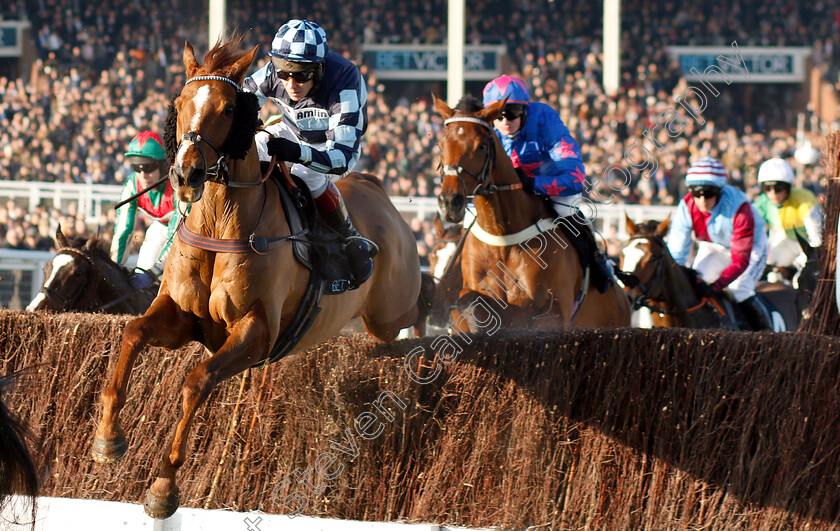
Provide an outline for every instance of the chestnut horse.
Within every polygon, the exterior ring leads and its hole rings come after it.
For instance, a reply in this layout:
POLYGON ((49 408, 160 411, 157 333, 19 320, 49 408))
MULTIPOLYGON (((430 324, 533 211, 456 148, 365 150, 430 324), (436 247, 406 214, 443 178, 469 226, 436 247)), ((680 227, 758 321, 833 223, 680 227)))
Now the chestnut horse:
POLYGON ((139 290, 132 287, 129 281, 130 272, 113 261, 97 234, 87 239, 77 236, 69 241, 58 227, 55 238, 59 250, 44 267, 44 281, 38 293, 25 309, 29 311, 43 310, 57 312, 77 311, 82 312, 103 312, 113 314, 141 314, 148 309, 157 292, 157 286, 139 290))
MULTIPOLYGON (((178 233, 165 266, 160 291, 147 312, 127 325, 113 378, 102 394, 103 415, 94 437, 93 456, 99 462, 114 462, 125 454, 128 445, 118 416, 125 403, 128 379, 137 356, 146 345, 176 349, 194 340, 203 344, 211 356, 191 370, 181 389, 182 416, 167 447, 163 450, 157 475, 146 496, 145 509, 150 516, 163 519, 173 514, 180 503, 176 472, 186 459, 188 438, 196 410, 219 383, 267 359, 272 346, 292 322, 308 286, 311 272, 297 261, 288 240, 261 252, 210 251, 188 245, 178 233)), ((173 105, 177 115, 177 137, 180 143, 170 177, 180 201, 193 205, 183 227, 205 239, 231 243, 262 237, 278 241, 292 234, 275 183, 262 177, 253 137, 258 115, 246 99, 255 97, 239 89, 260 46, 248 52, 237 52, 241 37, 224 44, 219 43, 205 55, 203 66, 196 61, 192 45, 186 42, 183 59, 188 80, 173 105), (236 114, 244 108, 250 115, 244 120, 236 114), (242 151, 238 140, 244 136, 247 141, 242 151)), ((371 278, 355 290, 321 298, 320 311, 290 353, 302 351, 334 337, 353 316, 360 315, 368 333, 383 341, 393 341, 401 330, 417 322, 421 276, 415 240, 410 228, 389 200, 379 179, 369 175, 353 174, 337 182, 357 230, 377 244, 380 249, 371 278)))
POLYGON ((445 120, 439 144, 444 175, 438 202, 447 221, 458 223, 463 221, 467 204, 471 199, 475 205, 477 227, 472 228, 464 243, 461 266, 463 279, 459 309, 466 318, 455 321, 457 330, 475 330, 473 306, 480 300, 494 300, 502 326, 554 329, 558 328, 602 326, 629 326, 631 313, 627 296, 615 282, 607 292, 602 294, 589 283, 577 254, 553 219, 555 215, 536 195, 522 190, 521 183, 492 126, 505 104, 504 100, 474 111, 454 110, 434 96, 434 106, 445 120), (462 310, 471 300, 470 309, 462 310))

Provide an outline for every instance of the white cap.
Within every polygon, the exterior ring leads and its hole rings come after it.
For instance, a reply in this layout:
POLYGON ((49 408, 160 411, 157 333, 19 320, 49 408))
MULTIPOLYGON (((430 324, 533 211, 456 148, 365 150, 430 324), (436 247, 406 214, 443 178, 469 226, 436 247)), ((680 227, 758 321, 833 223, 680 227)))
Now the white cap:
POLYGON ((771 182, 782 182, 794 184, 794 175, 791 165, 784 160, 779 158, 772 158, 761 164, 758 173, 758 183, 771 182))

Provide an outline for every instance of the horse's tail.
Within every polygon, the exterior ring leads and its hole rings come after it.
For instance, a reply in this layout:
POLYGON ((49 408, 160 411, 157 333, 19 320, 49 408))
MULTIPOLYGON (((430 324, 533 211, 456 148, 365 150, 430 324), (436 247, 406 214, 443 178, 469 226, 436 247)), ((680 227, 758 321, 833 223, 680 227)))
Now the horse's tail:
POLYGON ((436 283, 434 277, 427 273, 421 273, 421 284, 417 302, 418 314, 417 323, 425 323, 426 319, 430 312, 435 298, 436 283))
MULTIPOLYGON (((31 507, 33 523, 36 511, 35 498, 39 485, 37 470, 31 456, 27 443, 27 429, 0 399, 0 440, 4 441, 0 446, 0 468, 4 473, 0 480, 0 507, 4 506, 7 496, 14 493, 23 494, 27 502, 31 507)), ((10 376, 0 377, 0 398, 12 380, 10 376)))

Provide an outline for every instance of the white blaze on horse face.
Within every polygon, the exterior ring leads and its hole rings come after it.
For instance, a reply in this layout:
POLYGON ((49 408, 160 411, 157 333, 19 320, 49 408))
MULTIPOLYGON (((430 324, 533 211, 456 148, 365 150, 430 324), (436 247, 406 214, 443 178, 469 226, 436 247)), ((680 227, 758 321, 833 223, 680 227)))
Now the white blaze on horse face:
MULTIPOLYGON (((203 85, 197 90, 195 95, 192 100, 193 108, 193 115, 189 127, 189 132, 196 132, 205 114, 204 108, 210 97, 210 85, 203 85)), ((182 167, 185 154, 191 143, 189 142, 181 142, 176 158, 175 162, 177 166, 182 167)))
POLYGON ((436 279, 441 280, 446 267, 454 253, 457 246, 456 244, 449 242, 437 251, 436 255, 437 257, 437 261, 433 275, 436 279))
POLYGON ((60 254, 52 259, 52 270, 50 276, 44 283, 42 289, 30 303, 25 310, 30 311, 35 311, 43 300, 46 299, 43 288, 50 288, 57 277, 60 270, 65 267, 72 264, 74 260, 73 257, 67 254, 60 254))
POLYGON ((625 248, 621 251, 624 258, 624 261, 622 265, 622 271, 634 272, 643 258, 647 254, 645 250, 639 248, 640 244, 647 241, 645 238, 640 238, 633 241, 625 248))

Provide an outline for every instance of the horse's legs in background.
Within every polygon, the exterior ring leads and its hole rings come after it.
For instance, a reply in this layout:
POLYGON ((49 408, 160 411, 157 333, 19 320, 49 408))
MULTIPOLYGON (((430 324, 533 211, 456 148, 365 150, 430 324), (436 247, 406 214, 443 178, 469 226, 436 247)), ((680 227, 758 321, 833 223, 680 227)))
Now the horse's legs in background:
POLYGON ((92 451, 95 461, 103 463, 111 463, 121 458, 127 450, 127 441, 119 420, 119 414, 125 404, 129 377, 137 356, 147 344, 174 349, 184 345, 191 339, 192 325, 185 313, 180 310, 168 296, 159 296, 145 314, 129 322, 125 329, 119 357, 116 368, 109 384, 101 395, 103 410, 102 418, 96 431, 92 451))
POLYGON ((269 336, 266 317, 262 306, 258 304, 229 327, 230 335, 215 355, 200 364, 190 372, 182 388, 182 417, 178 424, 170 446, 163 452, 157 477, 147 493, 145 505, 146 513, 150 516, 160 519, 169 517, 178 509, 179 501, 176 473, 185 460, 188 437, 196 411, 219 383, 247 369, 268 356, 269 336))

